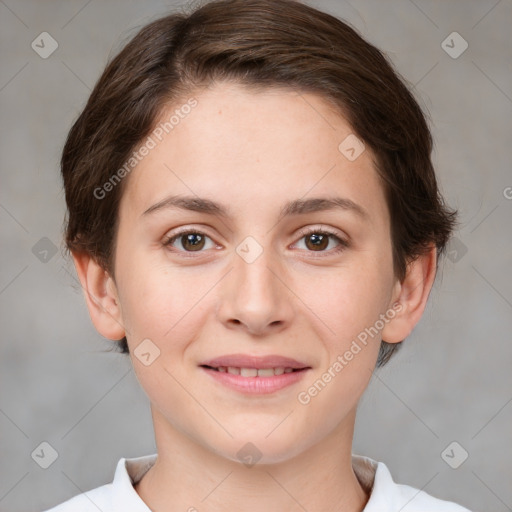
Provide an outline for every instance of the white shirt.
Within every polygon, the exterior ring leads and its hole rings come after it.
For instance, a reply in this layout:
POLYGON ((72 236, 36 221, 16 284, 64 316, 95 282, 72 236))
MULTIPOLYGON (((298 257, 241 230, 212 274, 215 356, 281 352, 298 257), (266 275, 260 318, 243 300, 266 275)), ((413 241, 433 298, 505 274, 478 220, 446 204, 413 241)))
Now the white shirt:
MULTIPOLYGON (((363 512, 470 512, 469 510, 452 502, 437 499, 411 486, 395 484, 386 465, 363 456, 352 455, 352 463, 355 474, 367 492, 371 492, 369 500, 363 512)), ((101 512, 151 512, 150 508, 142 500, 133 487, 156 461, 157 454, 128 459, 122 457, 118 462, 113 482, 76 496, 57 506, 42 512, 101 512)))

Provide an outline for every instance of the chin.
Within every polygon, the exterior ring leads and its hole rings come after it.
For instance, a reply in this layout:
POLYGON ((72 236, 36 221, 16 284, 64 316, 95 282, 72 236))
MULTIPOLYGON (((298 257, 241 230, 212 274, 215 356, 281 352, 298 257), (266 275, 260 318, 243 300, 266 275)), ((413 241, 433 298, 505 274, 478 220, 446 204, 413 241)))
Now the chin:
POLYGON ((295 438, 284 431, 281 436, 273 433, 267 438, 261 434, 261 429, 258 434, 253 435, 249 432, 244 436, 229 440, 229 446, 222 447, 216 446, 212 448, 217 454, 231 461, 244 464, 247 468, 256 465, 269 465, 281 463, 288 461, 292 459, 304 451, 304 447, 302 443, 299 444, 295 438))

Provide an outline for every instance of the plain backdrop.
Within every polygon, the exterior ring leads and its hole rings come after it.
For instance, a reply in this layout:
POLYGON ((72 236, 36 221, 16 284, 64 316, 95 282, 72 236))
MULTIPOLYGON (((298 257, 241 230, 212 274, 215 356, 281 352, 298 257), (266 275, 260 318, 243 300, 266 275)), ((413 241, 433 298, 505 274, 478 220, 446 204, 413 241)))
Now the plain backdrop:
MULTIPOLYGON (((512 160, 511 155, 512 79, 512 2, 508 0, 433 0, 351 1, 323 0, 309 3, 348 21, 366 38, 386 52, 430 116, 435 143, 434 159, 442 189, 449 204, 460 211, 460 224, 436 282, 425 316, 390 365, 375 373, 359 408, 353 451, 385 462, 396 480, 478 511, 512 511, 512 272, 512 160)), ((0 190, 1 252, 0 285, 1 344, 0 363, 0 510, 6 512, 39 511, 112 480, 117 460, 156 452, 148 402, 135 377, 128 357, 108 351, 111 343, 97 334, 90 321, 72 263, 62 256, 62 228, 65 209, 58 163, 65 137, 106 63, 141 26, 166 13, 179 3, 159 1, 1 0, 0 5, 1 48, 0 91, 1 131, 0 136, 1 186, 0 190), (42 32, 47 32, 59 47, 44 59, 31 45, 45 36, 47 52, 54 43, 42 32), (36 454, 42 449, 58 458, 45 470, 36 454)))

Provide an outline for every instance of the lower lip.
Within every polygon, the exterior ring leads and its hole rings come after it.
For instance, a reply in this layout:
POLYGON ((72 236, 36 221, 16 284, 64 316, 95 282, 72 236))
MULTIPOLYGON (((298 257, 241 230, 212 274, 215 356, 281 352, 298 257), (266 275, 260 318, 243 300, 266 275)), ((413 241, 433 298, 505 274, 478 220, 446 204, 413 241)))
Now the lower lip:
POLYGON ((286 373, 269 377, 244 377, 226 372, 221 372, 207 368, 200 367, 214 379, 232 389, 242 392, 252 394, 269 394, 275 392, 300 381, 304 376, 308 369, 286 373))

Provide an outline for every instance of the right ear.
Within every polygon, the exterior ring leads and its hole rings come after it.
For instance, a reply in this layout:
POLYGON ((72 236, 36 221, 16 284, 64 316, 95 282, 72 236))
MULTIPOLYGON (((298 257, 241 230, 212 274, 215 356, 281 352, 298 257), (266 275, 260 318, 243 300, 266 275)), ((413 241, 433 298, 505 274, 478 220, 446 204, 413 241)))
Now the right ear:
POLYGON ((121 340, 125 335, 125 329, 123 324, 120 303, 116 286, 112 277, 96 261, 92 256, 84 252, 72 253, 74 263, 85 297, 90 316, 93 323, 98 332, 107 339, 114 340, 121 340))

